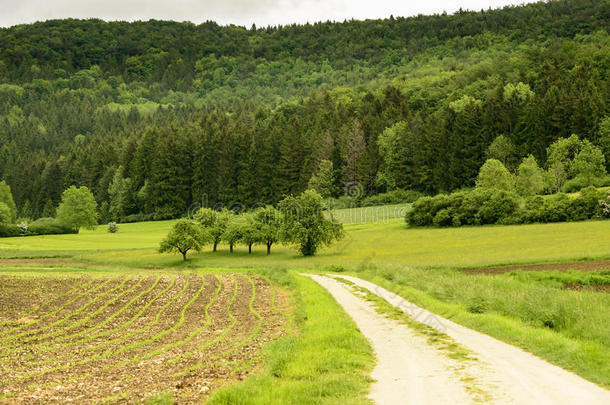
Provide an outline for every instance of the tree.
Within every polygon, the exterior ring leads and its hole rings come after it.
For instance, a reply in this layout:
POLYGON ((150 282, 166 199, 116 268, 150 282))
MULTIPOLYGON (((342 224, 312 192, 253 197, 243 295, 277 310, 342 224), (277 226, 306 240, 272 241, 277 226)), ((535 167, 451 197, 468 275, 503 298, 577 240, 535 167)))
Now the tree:
POLYGON ((332 197, 335 193, 335 180, 333 164, 330 160, 321 160, 317 173, 313 175, 309 181, 308 187, 314 190, 320 194, 324 199, 332 197))
POLYGON ((573 134, 568 138, 562 138, 550 145, 547 149, 547 164, 550 172, 555 176, 556 184, 556 191, 561 190, 569 178, 573 177, 573 170, 572 166, 574 159, 580 151, 582 147, 582 143, 578 137, 579 136, 573 134))
POLYGON ((542 169, 538 165, 533 155, 529 155, 528 157, 524 158, 521 164, 519 165, 516 180, 516 189, 519 194, 525 196, 529 196, 542 193, 544 186, 544 177, 542 169))
POLYGON ((10 223, 14 223, 16 220, 16 206, 12 194, 10 186, 4 181, 0 181, 0 204, 4 204, 5 207, 2 208, 2 218, 0 218, 0 222, 10 223))
POLYGON ((494 140, 487 149, 486 154, 486 159, 494 159, 498 160, 506 167, 513 167, 516 152, 515 147, 511 141, 505 135, 500 135, 494 139, 494 140))
POLYGON ((279 240, 280 230, 282 222, 281 213, 271 205, 264 208, 260 208, 254 212, 254 218, 255 224, 259 231, 260 235, 260 242, 266 245, 268 255, 270 254, 272 245, 279 240))
POLYGON ((205 243, 210 240, 210 235, 197 224, 190 220, 186 219, 182 219, 173 225, 165 239, 160 244, 159 253, 167 253, 178 252, 182 254, 184 262, 186 260, 187 254, 191 249, 199 252, 205 243))
POLYGON ((229 223, 226 228, 221 237, 222 240, 229 244, 230 253, 233 253, 234 247, 239 241, 241 241, 243 236, 242 231, 242 225, 239 219, 235 218, 229 223))
POLYGON ((340 239, 344 236, 343 225, 331 219, 328 219, 324 216, 322 203, 323 199, 318 193, 313 190, 307 190, 297 197, 289 196, 280 202, 279 207, 284 219, 280 231, 281 237, 285 242, 298 245, 301 253, 305 256, 310 256, 314 255, 319 247, 325 245, 329 245, 334 241, 340 239))
POLYGON ((601 120, 599 127, 598 138, 598 142, 597 142, 601 149, 606 159, 606 164, 607 169, 610 169, 610 116, 606 116, 605 118, 601 120))
POLYGON ((62 193, 62 200, 57 210, 57 217, 58 221, 73 228, 77 233, 81 227, 92 229, 97 225, 97 204, 92 194, 87 187, 83 186, 79 188, 72 186, 62 193))
POLYGON ((14 222, 12 213, 10 209, 5 202, 0 202, 0 224, 5 223, 10 223, 14 222))
POLYGON ((123 167, 119 166, 115 173, 111 182, 108 187, 109 201, 109 206, 108 210, 110 219, 118 221, 125 216, 130 205, 133 205, 129 194, 131 190, 132 183, 130 178, 123 178, 123 167))
POLYGON ((251 254, 252 252, 252 245, 259 242, 262 237, 261 233, 251 213, 246 213, 241 216, 241 240, 244 244, 248 246, 248 253, 251 254))
POLYGON ((194 218, 210 235, 213 245, 213 251, 217 252, 217 245, 220 243, 229 223, 232 213, 227 210, 226 208, 219 211, 208 208, 201 208, 195 213, 194 218))
POLYGON ((476 182, 476 187, 486 189, 496 189, 509 191, 513 191, 515 183, 514 178, 501 162, 495 159, 488 159, 480 169, 476 182))
POLYGON ((600 148, 585 140, 580 151, 573 160, 573 170, 575 177, 583 181, 583 186, 588 186, 595 185, 596 179, 600 178, 606 175, 605 158, 600 148))

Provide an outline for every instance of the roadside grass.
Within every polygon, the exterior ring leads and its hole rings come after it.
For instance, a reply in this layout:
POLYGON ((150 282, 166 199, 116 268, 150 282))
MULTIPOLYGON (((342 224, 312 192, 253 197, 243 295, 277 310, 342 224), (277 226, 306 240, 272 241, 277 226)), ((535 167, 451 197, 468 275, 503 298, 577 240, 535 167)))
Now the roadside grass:
POLYGON ((242 384, 230 386, 213 394, 207 403, 212 404, 337 404, 363 404, 371 402, 365 398, 370 380, 368 375, 374 364, 372 349, 350 318, 338 305, 331 296, 313 281, 301 276, 297 276, 292 287, 296 297, 294 313, 295 331, 290 335, 280 339, 268 346, 264 368, 262 373, 249 378, 242 384))
POLYGON ((555 283, 549 283, 547 277, 534 272, 496 275, 465 275, 453 270, 427 270, 407 268, 369 268, 350 273, 375 283, 422 307, 456 322, 522 348, 561 367, 574 372, 589 380, 605 387, 610 387, 610 324, 607 319, 610 306, 610 294, 594 292, 565 290, 555 283))

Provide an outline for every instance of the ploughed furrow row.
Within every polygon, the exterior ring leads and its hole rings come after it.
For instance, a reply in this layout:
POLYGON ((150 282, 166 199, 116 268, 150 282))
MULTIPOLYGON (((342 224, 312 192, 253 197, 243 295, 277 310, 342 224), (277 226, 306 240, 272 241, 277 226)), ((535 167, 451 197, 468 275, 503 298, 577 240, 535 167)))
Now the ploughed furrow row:
MULTIPOLYGON (((128 278, 119 279, 108 279, 103 281, 91 290, 80 294, 79 299, 71 303, 53 316, 52 321, 42 326, 32 330, 24 330, 23 332, 3 338, 3 347, 8 347, 21 345, 29 342, 36 338, 41 339, 45 333, 54 333, 65 325, 69 325, 71 320, 76 319, 90 307, 101 300, 106 296, 121 288, 128 278), (105 288, 110 285, 112 288, 105 288), (50 330, 54 332, 46 332, 50 330)), ((1 358, 4 352, 0 352, 1 358)))
POLYGON ((35 293, 24 296, 21 288, 23 284, 22 278, 18 277, 1 276, 3 280, 0 284, 4 287, 0 291, 0 308, 2 308, 2 314, 0 314, 0 337, 16 332, 29 326, 48 316, 47 307, 51 310, 55 309, 63 300, 67 300, 73 297, 75 292, 91 285, 93 280, 89 281, 84 288, 81 279, 74 278, 68 279, 57 278, 51 286, 45 284, 46 280, 39 277, 32 277, 28 279, 30 281, 28 291, 35 293), (58 296, 50 296, 45 294, 44 289, 48 289, 52 291, 66 291, 58 296))
POLYGON ((129 285, 131 280, 127 279, 114 289, 109 292, 104 299, 98 301, 99 306, 92 312, 88 312, 88 315, 82 318, 77 318, 63 328, 54 330, 53 332, 48 332, 42 335, 36 335, 22 340, 19 347, 10 350, 22 353, 23 343, 27 343, 28 352, 35 350, 39 347, 67 340, 73 337, 77 337, 96 329, 100 323, 104 323, 104 318, 107 314, 108 309, 122 298, 130 294, 139 288, 145 279, 141 278, 129 285))
MULTIPOLYGON (((54 402, 97 403, 106 401, 137 402, 163 391, 170 392, 178 403, 201 402, 210 390, 243 377, 260 361, 262 345, 283 334, 284 318, 277 305, 277 295, 272 285, 262 277, 239 274, 209 274, 181 272, 154 276, 142 274, 96 278, 94 285, 71 291, 77 298, 66 297, 54 300, 49 296, 40 297, 40 302, 46 302, 45 313, 50 315, 33 328, 16 332, 7 340, 0 338, 0 352, 5 354, 0 360, 0 402, 54 402)), ((83 275, 82 281, 91 279, 83 275)))
MULTIPOLYGON (((96 339, 108 336, 127 327, 134 322, 135 322, 140 315, 159 298, 155 297, 148 301, 144 298, 150 294, 154 294, 159 296, 170 288, 169 286, 165 289, 155 293, 155 290, 161 281, 161 276, 146 281, 150 285, 147 289, 132 297, 128 294, 123 294, 123 301, 130 297, 130 299, 117 311, 110 315, 105 311, 100 315, 104 317, 99 323, 93 323, 91 327, 86 327, 75 333, 59 337, 52 341, 39 344, 34 347, 28 348, 28 353, 20 356, 23 366, 12 370, 12 372, 19 371, 25 368, 31 368, 33 360, 39 366, 57 362, 58 358, 54 356, 52 352, 59 350, 64 350, 74 346, 83 345, 96 339), (139 302, 145 306, 134 316, 129 319, 121 320, 121 315, 126 314, 131 307, 139 302), (111 328, 114 322, 118 322, 118 326, 111 328), (74 337, 79 339, 73 341, 74 337), (68 342, 63 342, 67 340, 73 340, 68 342)), ((144 279, 141 279, 139 283, 133 288, 140 286, 144 279)), ((67 356, 73 356, 68 351, 67 356)), ((66 359, 65 355, 62 360, 66 359)))
MULTIPOLYGON (((82 284, 78 284, 74 287, 64 296, 49 299, 49 310, 36 316, 23 316, 11 314, 3 310, 3 316, 12 316, 12 319, 4 321, 6 328, 2 328, 0 336, 5 340, 5 336, 10 336, 43 322, 51 318, 76 301, 86 294, 90 288, 97 288, 94 284, 96 280, 92 279, 82 284), (63 298, 67 299, 63 303, 63 298), (51 303, 56 304, 51 307, 51 303)), ((7 302, 19 302, 23 300, 18 294, 24 289, 17 287, 13 289, 13 294, 3 294, 2 305, 3 309, 8 307, 7 302)), ((3 287, 3 292, 10 291, 11 287, 3 287)), ((4 282, 7 280, 3 279, 0 282, 4 282)))

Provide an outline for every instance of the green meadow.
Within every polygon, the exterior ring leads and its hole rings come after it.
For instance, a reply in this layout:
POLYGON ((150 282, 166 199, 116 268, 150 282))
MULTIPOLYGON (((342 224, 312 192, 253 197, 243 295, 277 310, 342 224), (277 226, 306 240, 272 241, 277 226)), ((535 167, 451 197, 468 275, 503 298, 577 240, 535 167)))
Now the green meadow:
POLYGON ((339 399, 347 403, 364 403, 368 384, 367 374, 373 361, 372 354, 353 324, 333 300, 314 283, 299 276, 298 272, 343 272, 369 279, 421 306, 464 325, 520 347, 603 386, 610 387, 610 331, 607 317, 610 301, 609 293, 589 288, 593 284, 607 285, 610 281, 609 271, 584 272, 516 271, 496 275, 464 274, 459 269, 515 264, 550 263, 610 258, 610 221, 598 221, 508 226, 492 226, 434 229, 430 228, 409 229, 402 218, 409 205, 370 207, 335 211, 331 214, 345 224, 346 237, 313 257, 301 257, 292 246, 275 245, 268 257, 263 246, 255 246, 251 255, 244 246, 237 246, 232 255, 223 244, 215 254, 208 245, 202 252, 189 254, 187 263, 178 255, 157 253, 159 243, 174 221, 121 224, 118 233, 112 234, 103 226, 74 235, 58 235, 0 239, 0 258, 65 257, 75 259, 70 263, 52 262, 48 264, 0 262, 0 273, 39 271, 61 274, 67 272, 173 272, 182 270, 225 273, 230 272, 264 274, 280 285, 285 285, 292 297, 291 332, 266 349, 262 367, 244 383, 220 390, 211 397, 212 403, 269 403, 271 391, 286 401, 315 401, 328 397, 330 404, 339 399), (333 346, 339 342, 349 342, 317 358, 318 345, 333 346), (310 389, 301 383, 305 377, 315 385, 310 389), (565 289, 567 285, 583 286, 578 289, 565 289), (331 362, 334 358, 354 360, 331 362), (329 316, 341 322, 328 322, 329 316))
MULTIPOLYGON (((609 237, 610 233, 610 221, 594 221, 566 223, 433 229, 408 229, 400 217, 377 222, 345 223, 346 237, 331 247, 321 250, 317 256, 305 258, 299 256, 296 250, 288 246, 274 245, 270 256, 266 255, 264 246, 255 246, 250 256, 244 246, 237 246, 234 253, 230 254, 227 247, 221 245, 218 252, 212 253, 209 246, 200 253, 190 253, 188 266, 237 267, 296 267, 315 268, 325 266, 355 267, 364 265, 457 268, 606 258, 610 257, 609 237)), ((33 257, 68 256, 90 261, 116 264, 174 266, 181 266, 181 256, 156 253, 160 240, 164 237, 173 221, 121 224, 119 233, 111 234, 101 225, 95 231, 81 230, 80 234, 6 238, 0 239, 0 257, 33 257)))

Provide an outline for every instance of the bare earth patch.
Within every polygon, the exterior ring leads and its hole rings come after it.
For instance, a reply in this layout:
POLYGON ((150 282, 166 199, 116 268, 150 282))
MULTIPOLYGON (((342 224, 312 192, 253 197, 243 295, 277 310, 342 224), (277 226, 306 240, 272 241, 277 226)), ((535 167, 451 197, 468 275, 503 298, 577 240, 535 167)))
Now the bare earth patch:
POLYGON ((199 403, 213 390, 230 382, 241 380, 258 366, 262 346, 283 333, 282 309, 285 305, 285 296, 260 277, 248 275, 181 274, 159 275, 128 274, 104 277, 36 277, 0 276, 0 306, 3 310, 0 322, 0 403, 87 403, 140 401, 164 391, 172 395, 177 403, 199 403))

